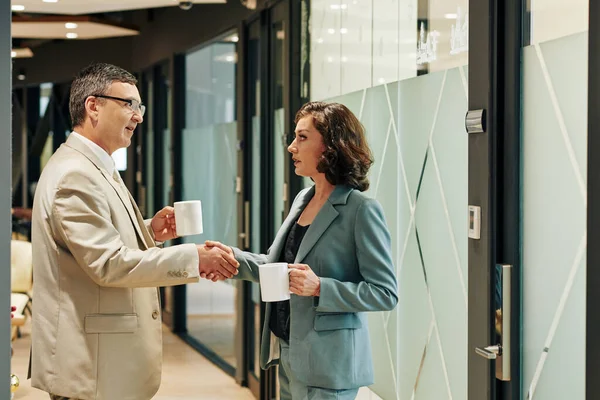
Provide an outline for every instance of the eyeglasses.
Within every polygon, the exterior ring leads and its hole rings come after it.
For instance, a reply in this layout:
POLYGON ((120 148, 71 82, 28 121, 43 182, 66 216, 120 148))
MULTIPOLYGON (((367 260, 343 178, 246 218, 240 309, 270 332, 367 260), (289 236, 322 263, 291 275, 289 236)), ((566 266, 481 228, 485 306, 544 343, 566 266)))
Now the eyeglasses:
POLYGON ((93 97, 109 99, 118 101, 122 101, 128 104, 128 106, 133 112, 138 114, 143 117, 145 113, 146 107, 141 103, 134 99, 128 99, 110 96, 104 95, 92 95, 93 97))

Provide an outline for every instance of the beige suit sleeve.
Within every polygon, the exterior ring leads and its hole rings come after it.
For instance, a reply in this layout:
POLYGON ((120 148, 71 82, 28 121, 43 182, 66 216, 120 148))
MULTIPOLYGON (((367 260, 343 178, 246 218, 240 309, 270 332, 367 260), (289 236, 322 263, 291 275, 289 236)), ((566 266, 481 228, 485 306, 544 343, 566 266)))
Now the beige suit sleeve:
MULTIPOLYGON (((85 272, 100 286, 119 287, 153 287, 183 284, 197 281, 199 274, 198 268, 199 260, 196 246, 192 244, 174 246, 163 249, 155 247, 145 250, 126 247, 112 221, 111 211, 107 199, 98 183, 91 178, 77 173, 69 173, 62 178, 54 199, 51 218, 55 239, 58 245, 67 248, 85 272)), ((130 218, 125 213, 123 218, 130 218)))

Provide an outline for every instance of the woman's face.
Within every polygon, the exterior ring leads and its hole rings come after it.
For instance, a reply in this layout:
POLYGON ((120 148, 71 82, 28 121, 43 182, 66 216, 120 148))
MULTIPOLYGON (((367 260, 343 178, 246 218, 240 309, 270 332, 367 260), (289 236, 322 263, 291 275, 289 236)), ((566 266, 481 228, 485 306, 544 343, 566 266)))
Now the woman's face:
POLYGON ((292 159, 294 160, 295 172, 298 176, 313 177, 321 173, 317 171, 317 166, 325 149, 322 135, 315 127, 313 123, 313 117, 309 115, 300 119, 296 126, 295 133, 295 137, 292 143, 288 146, 288 150, 292 155, 292 159))

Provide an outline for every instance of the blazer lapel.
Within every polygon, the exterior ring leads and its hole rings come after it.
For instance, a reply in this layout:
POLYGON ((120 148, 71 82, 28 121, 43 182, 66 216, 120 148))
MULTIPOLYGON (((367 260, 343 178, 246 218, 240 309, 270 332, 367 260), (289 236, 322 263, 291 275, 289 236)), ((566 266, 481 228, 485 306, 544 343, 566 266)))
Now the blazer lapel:
POLYGON ((122 188, 120 183, 116 181, 106 170, 98 158, 87 145, 80 140, 75 135, 70 135, 65 144, 66 146, 70 147, 79 152, 93 163, 116 192, 125 207, 133 225, 141 241, 147 248, 150 247, 144 234, 137 217, 133 205, 135 204, 133 199, 130 200, 130 193, 124 188, 122 188))
POLYGON ((142 242, 147 248, 149 247, 135 212, 133 204, 133 199, 130 200, 129 192, 124 188, 122 188, 120 183, 115 180, 108 172, 101 168, 100 169, 101 173, 108 182, 113 188, 119 197, 121 201, 125 207, 133 225, 138 235, 142 242))
POLYGON ((313 187, 307 191, 302 199, 298 202, 297 206, 293 207, 279 230, 273 243, 269 253, 270 262, 277 262, 279 258, 281 251, 292 225, 298 218, 310 200, 314 195, 315 190, 313 185, 313 187))
POLYGON ((346 204, 348 197, 352 190, 352 188, 341 185, 336 187, 317 215, 308 229, 300 245, 295 261, 295 263, 301 263, 335 219, 338 217, 339 213, 335 207, 337 205, 346 204))

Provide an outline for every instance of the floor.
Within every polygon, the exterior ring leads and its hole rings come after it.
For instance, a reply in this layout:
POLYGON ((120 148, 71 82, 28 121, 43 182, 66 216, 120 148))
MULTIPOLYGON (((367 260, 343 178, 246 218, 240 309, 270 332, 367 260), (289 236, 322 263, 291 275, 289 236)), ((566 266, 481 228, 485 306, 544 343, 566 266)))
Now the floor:
POLYGON ((213 351, 231 366, 236 367, 237 363, 235 356, 235 315, 192 315, 188 314, 187 323, 188 334, 192 336, 213 351))
MULTIPOLYGON (((242 400, 254 398, 248 389, 238 386, 234 380, 211 363, 166 329, 163 329, 164 354, 163 371, 161 387, 154 400, 222 400, 231 399, 242 400)), ((30 386, 30 380, 26 381, 30 343, 30 327, 27 323, 22 330, 22 337, 13 342, 12 372, 18 376, 21 384, 15 395, 14 400, 48 400, 48 395, 30 386)))

